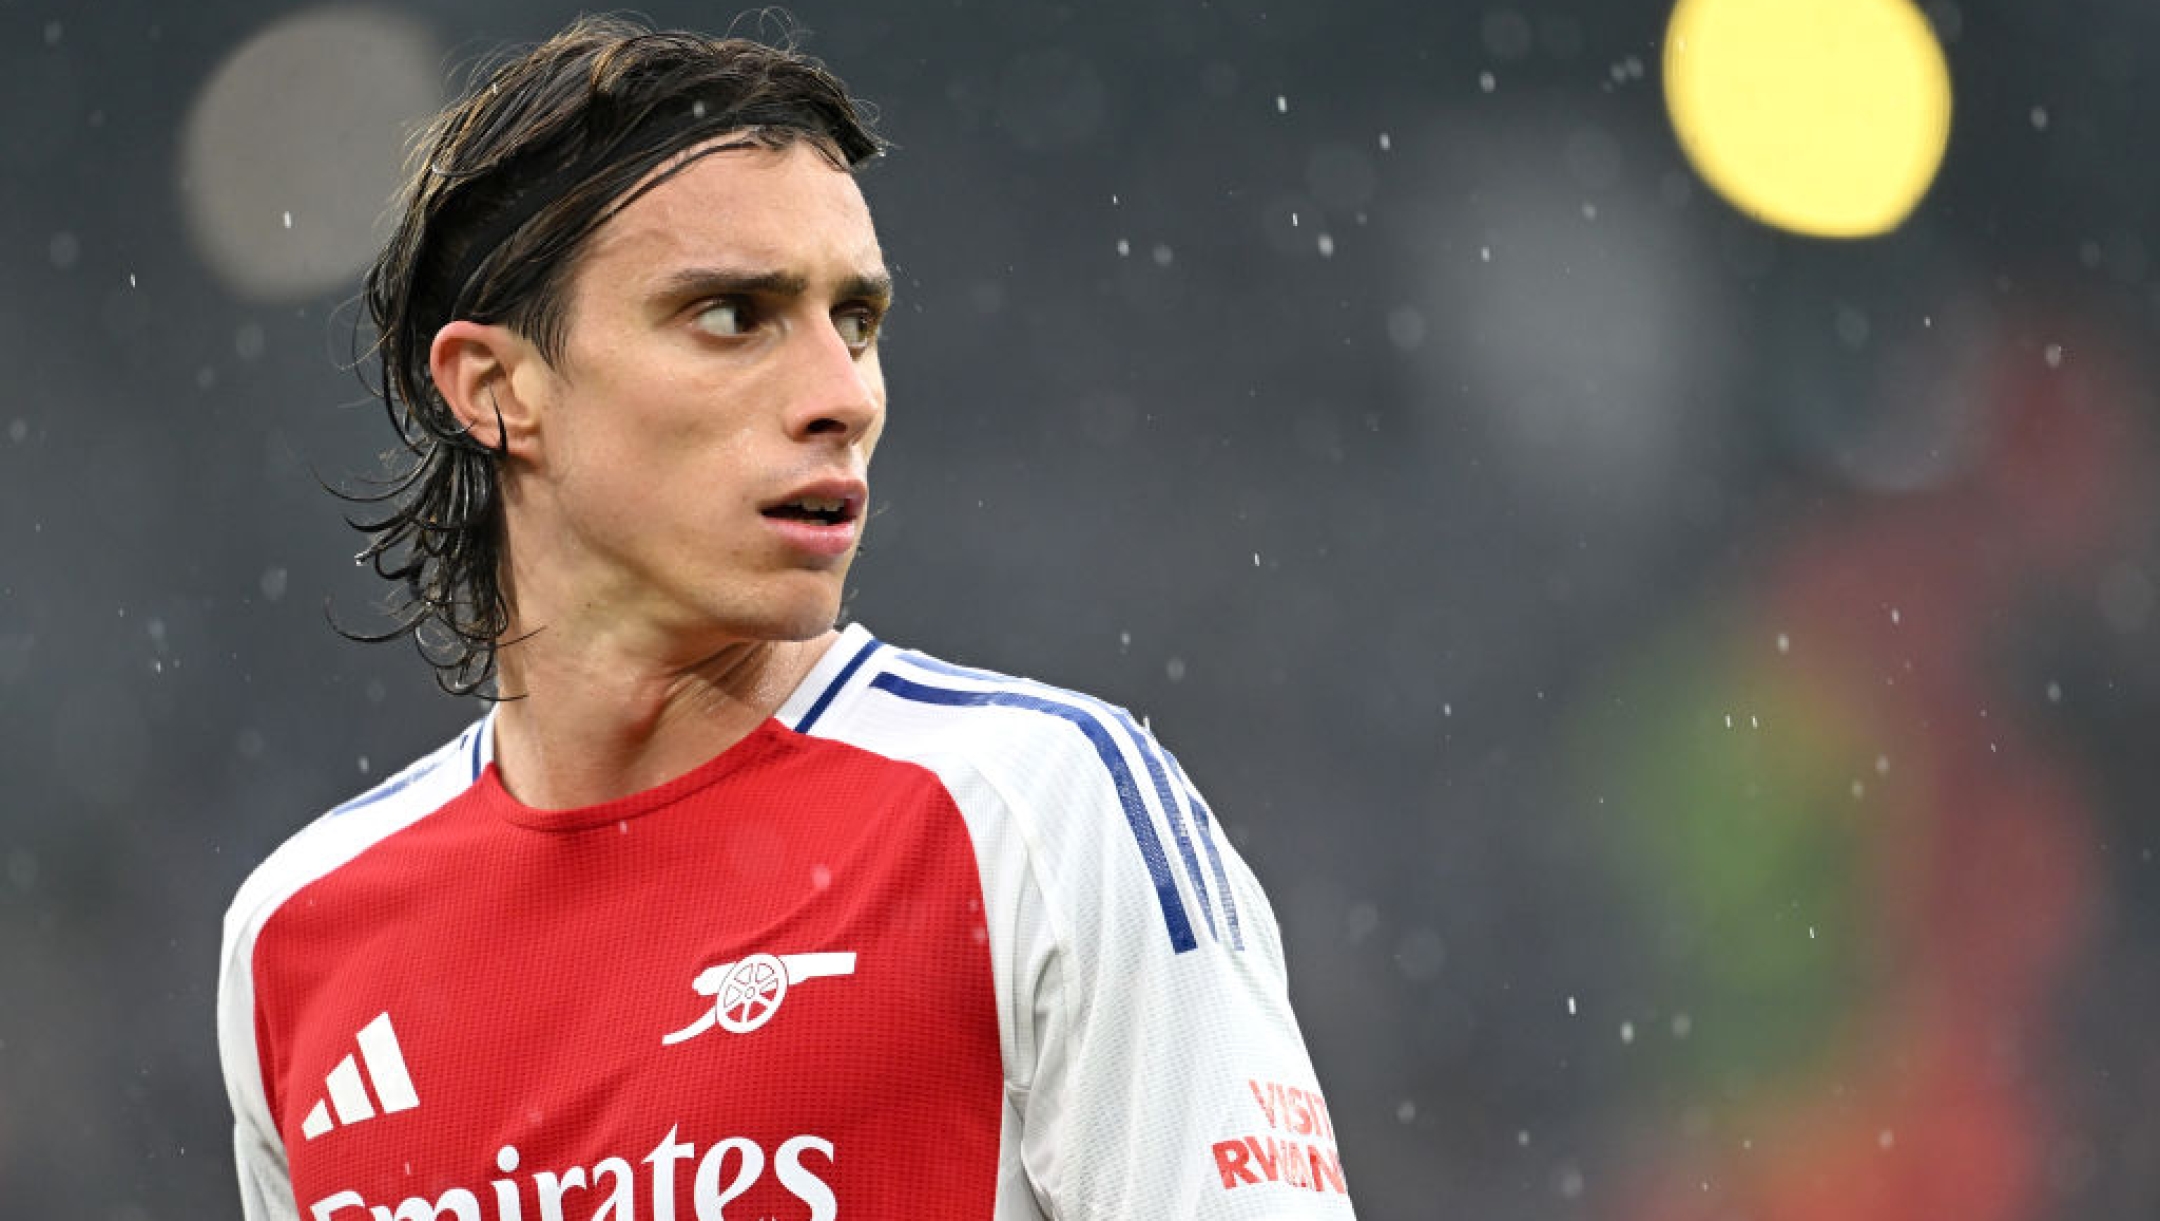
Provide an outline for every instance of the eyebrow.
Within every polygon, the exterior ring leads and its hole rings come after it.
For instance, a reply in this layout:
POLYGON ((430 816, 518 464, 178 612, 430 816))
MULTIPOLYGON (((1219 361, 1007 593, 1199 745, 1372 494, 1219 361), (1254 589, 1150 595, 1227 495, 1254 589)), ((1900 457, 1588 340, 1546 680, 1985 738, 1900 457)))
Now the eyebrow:
MULTIPOLYGON (((668 275, 660 285, 660 295, 671 298, 731 295, 763 295, 786 298, 800 297, 810 290, 809 278, 799 273, 774 270, 752 271, 717 268, 687 268, 668 275)), ((881 269, 875 272, 850 274, 837 284, 836 298, 843 300, 866 299, 881 303, 889 302, 893 296, 894 282, 890 273, 881 269)))

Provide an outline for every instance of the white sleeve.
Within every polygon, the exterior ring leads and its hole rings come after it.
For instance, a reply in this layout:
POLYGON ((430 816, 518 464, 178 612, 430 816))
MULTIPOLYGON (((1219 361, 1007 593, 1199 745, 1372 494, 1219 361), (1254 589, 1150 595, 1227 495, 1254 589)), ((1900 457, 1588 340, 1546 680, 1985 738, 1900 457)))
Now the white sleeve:
POLYGON ((298 1215, 289 1180, 285 1175, 282 1150, 265 1147, 245 1126, 235 1124, 235 1145, 243 1217, 248 1221, 297 1221, 298 1215))
POLYGON ((252 952, 259 923, 253 916, 250 890, 245 888, 226 918, 217 997, 218 1037, 222 1072, 235 1118, 234 1143, 243 1216, 247 1221, 297 1221, 298 1213, 290 1183, 282 1141, 270 1119, 256 1044, 252 952))
POLYGON ((1041 894, 1040 937, 1018 968, 1018 999, 1031 1003, 1033 1065, 1021 1098, 1022 1158, 1044 1212, 1062 1221, 1133 1217, 1339 1219, 1353 1216, 1334 1134, 1288 1000, 1280 932, 1262 891, 1172 759, 1127 720, 1123 752, 1132 766, 1128 783, 1082 782, 1066 770, 1044 803, 1066 808, 1035 810, 1032 885, 1041 894), (1152 852, 1132 806, 1135 792, 1155 835, 1152 852))

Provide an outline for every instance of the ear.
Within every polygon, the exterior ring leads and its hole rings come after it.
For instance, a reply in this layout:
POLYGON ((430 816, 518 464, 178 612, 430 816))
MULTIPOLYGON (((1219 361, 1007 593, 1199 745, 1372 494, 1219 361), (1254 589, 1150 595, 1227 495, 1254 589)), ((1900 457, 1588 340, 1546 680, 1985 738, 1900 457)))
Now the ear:
POLYGON ((505 325, 456 320, 439 329, 430 347, 430 373, 439 392, 473 439, 490 448, 525 456, 536 431, 538 403, 529 400, 540 385, 532 378, 514 376, 526 365, 546 366, 536 348, 505 325))

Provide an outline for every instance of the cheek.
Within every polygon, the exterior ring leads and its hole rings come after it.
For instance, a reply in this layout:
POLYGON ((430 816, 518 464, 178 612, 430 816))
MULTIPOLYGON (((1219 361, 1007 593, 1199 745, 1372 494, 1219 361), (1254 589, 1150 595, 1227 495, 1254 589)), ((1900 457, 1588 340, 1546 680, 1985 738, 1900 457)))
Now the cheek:
POLYGON ((570 495, 585 502, 589 511, 608 514, 617 509, 648 514, 665 506, 720 500, 739 480, 742 440, 729 432, 718 413, 694 410, 695 400, 664 400, 656 385, 648 384, 633 395, 584 398, 564 417, 556 455, 556 475, 570 495))
POLYGON ((639 363, 629 374, 596 382, 574 402, 572 424, 587 452, 630 458, 660 468, 697 461, 703 455, 738 444, 742 421, 726 406, 737 400, 736 390, 719 379, 695 376, 696 371, 672 367, 664 352, 639 363))

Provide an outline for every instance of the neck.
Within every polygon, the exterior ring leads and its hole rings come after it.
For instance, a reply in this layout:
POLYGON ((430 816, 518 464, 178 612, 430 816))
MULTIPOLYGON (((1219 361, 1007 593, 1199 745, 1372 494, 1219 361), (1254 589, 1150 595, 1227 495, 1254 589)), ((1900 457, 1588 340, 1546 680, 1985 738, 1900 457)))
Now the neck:
POLYGON ((544 631, 522 637, 509 633, 500 654, 498 687, 506 696, 495 717, 495 762, 507 789, 525 805, 548 809, 576 808, 621 798, 681 776, 734 745, 773 715, 838 635, 830 630, 806 641, 736 641, 684 664, 622 655, 601 647, 567 648, 544 631))

